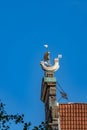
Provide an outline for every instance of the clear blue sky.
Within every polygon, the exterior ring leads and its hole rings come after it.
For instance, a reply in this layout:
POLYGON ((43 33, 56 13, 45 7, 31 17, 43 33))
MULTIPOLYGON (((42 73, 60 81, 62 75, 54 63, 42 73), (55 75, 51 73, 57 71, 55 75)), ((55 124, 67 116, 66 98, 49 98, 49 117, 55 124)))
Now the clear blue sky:
POLYGON ((60 62, 60 67, 59 71, 57 71, 55 75, 58 81, 62 86, 65 91, 66 91, 71 102, 87 102, 87 0, 28 0, 2 0, 0 3, 0 97, 2 101, 6 104, 6 109, 8 112, 15 113, 19 112, 25 114, 25 120, 30 121, 35 125, 39 124, 40 122, 44 120, 44 106, 40 99, 41 81, 44 74, 40 66, 40 62, 42 59, 43 55, 46 50, 43 46, 45 43, 49 43, 49 49, 51 52, 51 57, 54 58, 60 53, 64 56, 63 57, 60 62))

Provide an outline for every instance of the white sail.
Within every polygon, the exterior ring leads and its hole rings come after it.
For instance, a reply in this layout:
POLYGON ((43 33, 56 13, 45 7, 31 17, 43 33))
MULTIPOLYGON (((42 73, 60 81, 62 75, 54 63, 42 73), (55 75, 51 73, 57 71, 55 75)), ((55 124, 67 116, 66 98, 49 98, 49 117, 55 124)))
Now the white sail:
POLYGON ((46 44, 43 46, 46 48, 48 48, 48 45, 46 44))

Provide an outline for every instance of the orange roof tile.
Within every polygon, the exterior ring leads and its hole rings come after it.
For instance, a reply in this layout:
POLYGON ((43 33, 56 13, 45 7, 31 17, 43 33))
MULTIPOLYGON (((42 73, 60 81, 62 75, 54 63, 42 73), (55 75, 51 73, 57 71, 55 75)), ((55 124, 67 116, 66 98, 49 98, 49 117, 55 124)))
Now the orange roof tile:
POLYGON ((72 103, 70 104, 60 104, 59 107, 59 111, 60 125, 61 130, 87 130, 87 104, 83 103, 72 103))

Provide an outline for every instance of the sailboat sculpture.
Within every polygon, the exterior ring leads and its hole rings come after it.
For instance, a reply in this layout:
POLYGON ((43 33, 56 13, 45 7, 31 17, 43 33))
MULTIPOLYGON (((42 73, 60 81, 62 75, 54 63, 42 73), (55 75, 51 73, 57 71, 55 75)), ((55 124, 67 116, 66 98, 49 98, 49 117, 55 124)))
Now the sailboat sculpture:
POLYGON ((60 66, 59 63, 59 59, 62 58, 62 55, 58 55, 58 58, 55 58, 54 61, 54 65, 51 65, 50 62, 50 55, 49 57, 50 52, 48 52, 50 51, 46 52, 44 56, 44 60, 40 62, 40 64, 43 70, 46 71, 54 72, 58 70, 60 66))

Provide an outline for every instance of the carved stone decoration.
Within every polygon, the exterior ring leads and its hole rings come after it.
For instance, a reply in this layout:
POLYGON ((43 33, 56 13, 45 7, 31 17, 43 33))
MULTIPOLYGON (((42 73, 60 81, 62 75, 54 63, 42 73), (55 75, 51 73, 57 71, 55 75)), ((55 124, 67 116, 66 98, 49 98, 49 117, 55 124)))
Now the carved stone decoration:
MULTIPOLYGON (((40 63, 42 69, 45 71, 44 76, 42 80, 41 95, 41 99, 43 102, 45 106, 45 121, 49 122, 48 123, 48 130, 56 130, 60 129, 58 127, 59 124, 58 123, 58 108, 56 96, 56 77, 54 77, 54 72, 58 70, 60 66, 59 63, 60 58, 62 58, 62 55, 58 55, 58 57, 56 58, 54 58, 54 63, 52 66, 50 59, 50 53, 48 50, 44 55, 43 59, 40 63)), ((45 45, 46 48, 49 48, 47 47, 49 46, 45 45)))
POLYGON ((45 71, 49 71, 54 72, 58 70, 60 66, 59 65, 59 60, 60 59, 56 58, 54 60, 54 65, 52 66, 47 66, 44 61, 41 61, 40 64, 43 70, 45 71))
POLYGON ((48 50, 44 55, 43 61, 40 62, 40 64, 42 68, 45 72, 54 72, 58 70, 60 66, 59 63, 59 59, 62 58, 62 55, 59 54, 57 58, 54 59, 54 65, 51 65, 50 62, 50 52, 48 50))
POLYGON ((44 55, 44 61, 46 61, 50 60, 49 54, 51 53, 47 51, 44 55))

